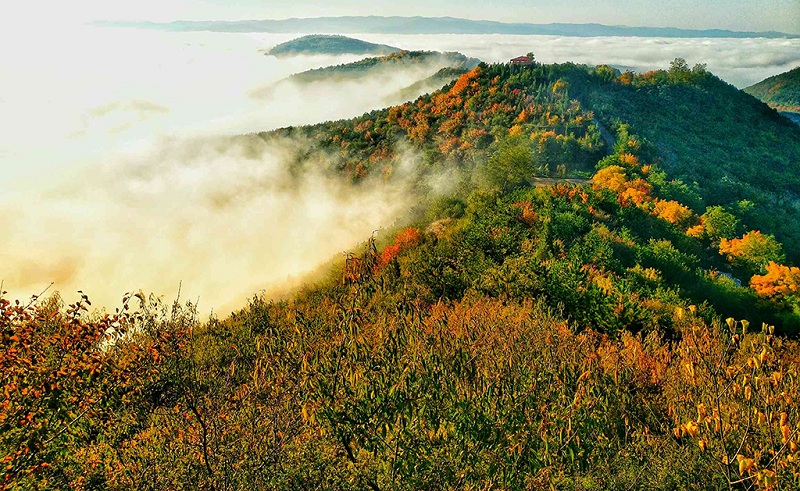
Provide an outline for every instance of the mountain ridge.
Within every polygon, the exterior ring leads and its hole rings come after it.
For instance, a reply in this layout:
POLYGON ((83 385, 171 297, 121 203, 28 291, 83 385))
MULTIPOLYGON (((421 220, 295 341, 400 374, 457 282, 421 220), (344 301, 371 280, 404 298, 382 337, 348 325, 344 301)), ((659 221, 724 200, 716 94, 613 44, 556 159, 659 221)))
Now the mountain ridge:
POLYGON ((303 83, 328 80, 332 77, 342 76, 347 77, 358 77, 371 70, 389 67, 393 65, 435 63, 441 64, 445 68, 464 68, 471 69, 478 65, 481 61, 456 52, 418 51, 400 50, 384 56, 366 58, 355 62, 309 70, 290 76, 287 80, 303 83))
POLYGON ((422 94, 439 88, 446 83, 478 65, 481 61, 456 52, 418 51, 399 50, 384 56, 368 57, 354 62, 308 70, 294 74, 273 84, 250 91, 250 96, 256 98, 271 98, 275 90, 284 87, 293 87, 302 89, 315 90, 321 85, 336 86, 337 84, 360 83, 368 80, 374 83, 388 84, 402 74, 417 77, 408 82, 412 85, 397 88, 396 94, 389 94, 384 104, 394 104, 413 99, 422 94))
POLYGON ((709 73, 701 65, 692 69, 680 63, 670 69, 638 75, 631 72, 622 73, 607 66, 593 68, 568 63, 559 65, 539 65, 525 68, 506 65, 483 65, 443 89, 411 103, 375 111, 358 118, 292 129, 312 138, 322 138, 322 147, 343 151, 348 157, 340 164, 356 175, 373 173, 370 162, 380 161, 379 156, 391 155, 400 135, 416 143, 426 152, 435 152, 433 158, 461 160, 476 152, 486 158, 485 149, 512 128, 523 128, 538 106, 535 102, 545 88, 559 82, 560 112, 544 117, 531 132, 544 135, 551 128, 563 128, 565 140, 557 145, 573 146, 566 158, 551 156, 546 166, 548 175, 555 173, 561 164, 568 170, 590 171, 599 158, 594 155, 606 134, 625 124, 652 143, 651 152, 658 156, 671 179, 682 179, 681 190, 672 190, 696 206, 755 207, 741 217, 749 226, 778 236, 794 260, 800 259, 800 197, 800 129, 774 110, 709 73), (581 118, 580 130, 567 125, 565 118, 578 109, 589 112, 581 118), (500 82, 517 79, 498 93, 487 73, 495 74, 500 82), (360 131, 370 135, 368 139, 353 138, 360 131), (590 113, 592 124, 585 126, 590 113))

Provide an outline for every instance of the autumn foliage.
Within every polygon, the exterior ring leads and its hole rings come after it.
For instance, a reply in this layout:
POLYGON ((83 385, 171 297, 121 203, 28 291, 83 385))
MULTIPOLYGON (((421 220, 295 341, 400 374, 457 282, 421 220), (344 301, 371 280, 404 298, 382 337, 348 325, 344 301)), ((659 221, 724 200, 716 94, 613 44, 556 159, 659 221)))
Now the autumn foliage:
POLYGON ((771 261, 781 262, 784 257, 781 244, 775 240, 774 236, 763 234, 757 230, 744 234, 741 238, 727 239, 721 239, 719 247, 720 254, 725 255, 733 264, 753 272, 762 272, 771 261))
POLYGON ((770 261, 767 265, 765 274, 753 276, 750 282, 752 288, 760 295, 767 297, 775 297, 796 299, 800 299, 800 268, 787 266, 770 261))
POLYGON ((409 227, 401 231, 396 237, 394 243, 385 247, 381 254, 378 262, 379 266, 384 266, 388 264, 400 254, 404 250, 415 245, 421 240, 422 236, 419 230, 413 227, 409 227))
MULTIPOLYGON (((593 178, 593 184, 596 189, 606 189, 617 193, 620 204, 624 206, 636 206, 670 223, 690 235, 697 235, 691 228, 699 224, 700 219, 691 209, 678 201, 661 199, 653 195, 653 184, 646 179, 647 174, 652 171, 652 165, 643 166, 635 155, 624 153, 620 155, 615 155, 613 161, 619 162, 624 165, 609 165, 598 170, 593 178)), ((627 147, 638 145, 632 141, 627 147)))
MULTIPOLYGON (((142 309, 129 309, 133 296, 125 296, 122 311, 92 319, 86 314, 91 303, 83 293, 80 300, 63 310, 57 297, 41 303, 35 298, 28 303, 11 302, 0 296, 0 373, 2 377, 2 402, 0 408, 0 489, 31 489, 43 486, 52 489, 84 489, 90 484, 92 462, 102 462, 102 440, 116 432, 129 431, 132 414, 120 412, 120 408, 141 403, 152 375, 174 350, 182 348, 185 331, 167 331, 148 324, 153 317, 142 309)), ((139 301, 145 306, 145 296, 137 294, 139 301)))
POLYGON ((685 231, 691 222, 696 220, 697 218, 689 208, 674 200, 656 200, 654 205, 653 214, 679 227, 685 231))

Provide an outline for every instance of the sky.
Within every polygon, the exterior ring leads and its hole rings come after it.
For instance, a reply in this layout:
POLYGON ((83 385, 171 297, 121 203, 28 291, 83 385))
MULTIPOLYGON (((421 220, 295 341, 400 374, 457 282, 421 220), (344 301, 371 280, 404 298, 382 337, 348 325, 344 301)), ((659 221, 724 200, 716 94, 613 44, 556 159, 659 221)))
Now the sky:
POLYGON ((800 0, 660 0, 656 2, 644 0, 561 0, 557 2, 534 0, 509 0, 489 2, 482 0, 407 0, 400 2, 393 0, 326 0, 140 0, 136 2, 117 0, 74 0, 70 2, 34 0, 18 4, 13 15, 6 20, 17 25, 20 15, 47 21, 41 12, 48 12, 46 18, 61 22, 68 20, 193 20, 313 17, 332 15, 359 15, 446 16, 514 22, 548 23, 552 22, 585 23, 593 22, 616 25, 674 27, 699 29, 710 28, 755 31, 775 30, 800 34, 800 0))

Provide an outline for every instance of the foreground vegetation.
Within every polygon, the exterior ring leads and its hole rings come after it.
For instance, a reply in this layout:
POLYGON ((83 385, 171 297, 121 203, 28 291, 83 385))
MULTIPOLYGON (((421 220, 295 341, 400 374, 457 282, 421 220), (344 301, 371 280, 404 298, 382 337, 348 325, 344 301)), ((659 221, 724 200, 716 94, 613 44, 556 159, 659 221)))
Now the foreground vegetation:
MULTIPOLYGON (((798 486, 798 345, 740 322, 708 323, 693 305, 661 314, 671 330, 605 333, 569 322, 543 299, 492 298, 473 291, 457 299, 430 304, 409 295, 402 279, 387 287, 389 278, 414 274, 410 258, 401 256, 350 285, 333 284, 301 294, 292 302, 270 303, 257 299, 229 319, 199 326, 185 307, 166 310, 145 302, 138 313, 94 321, 79 314, 80 303, 60 314, 53 303, 25 308, 3 304, 3 363, 5 402, 1 414, 4 483, 8 489, 450 489, 458 488, 535 489, 778 489, 798 486), (109 322, 129 335, 113 345, 102 342, 109 322)), ((381 264, 381 258, 368 249, 362 264, 381 264)))
MULTIPOLYGON (((776 210, 762 207, 776 196, 787 196, 798 175, 790 160, 800 152, 798 130, 698 67, 692 70, 677 61, 670 70, 638 76, 616 72, 607 67, 482 65, 445 88, 417 101, 349 121, 289 129, 250 138, 309 137, 316 144, 298 149, 296 166, 311 165, 323 153, 333 169, 360 186, 372 178, 395 179, 410 154, 420 159, 413 176, 420 202, 409 223, 369 239, 321 281, 280 302, 257 297, 230 318, 199 322, 191 305, 166 305, 143 295, 128 295, 115 315, 88 314, 88 297, 66 307, 58 297, 21 304, 0 298, 0 364, 4 396, 0 405, 0 485, 8 489, 789 489, 800 487, 799 347, 793 339, 800 328, 800 269, 792 266, 796 249, 779 241, 799 231, 770 227, 776 210), (750 153, 733 163, 714 160, 743 148, 734 142, 704 157, 710 175, 726 174, 735 196, 718 196, 712 182, 683 180, 691 167, 683 160, 702 137, 672 142, 686 132, 669 131, 654 142, 632 123, 644 120, 630 104, 679 99, 678 94, 718 102, 721 119, 725 97, 747 102, 738 110, 753 117, 750 153), (783 165, 784 182, 755 166, 771 135, 784 138, 770 165, 783 165), (759 174, 758 183, 739 177, 759 174)), ((654 125, 665 121, 654 109, 654 125)), ((791 208, 780 217, 795 219, 791 208)))

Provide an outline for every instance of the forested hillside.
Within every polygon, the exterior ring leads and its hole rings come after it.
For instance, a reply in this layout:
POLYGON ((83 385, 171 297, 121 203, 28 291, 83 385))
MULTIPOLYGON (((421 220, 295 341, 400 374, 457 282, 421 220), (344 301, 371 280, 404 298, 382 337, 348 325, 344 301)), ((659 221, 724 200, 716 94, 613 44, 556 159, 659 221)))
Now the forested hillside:
POLYGON ((361 77, 369 76, 371 72, 391 70, 398 70, 417 67, 423 67, 428 65, 443 68, 466 68, 471 69, 477 65, 480 61, 454 52, 443 53, 431 51, 400 51, 384 56, 367 58, 356 62, 311 70, 290 76, 287 80, 295 83, 308 84, 316 82, 344 80, 349 79, 356 80, 361 77))
POLYGON ((88 315, 88 297, 64 307, 57 298, 25 304, 0 300, 4 403, 0 405, 0 483, 10 489, 576 489, 792 489, 800 486, 799 345, 793 340, 800 330, 800 270, 797 265, 798 208, 800 131, 770 109, 698 67, 690 69, 678 59, 669 70, 634 76, 605 67, 480 65, 440 90, 412 102, 348 120, 241 137, 241 143, 287 138, 294 143, 296 167, 325 165, 355 186, 410 178, 415 205, 406 223, 377 232, 316 281, 283 302, 257 297, 230 318, 198 322, 192 306, 166 305, 144 295, 128 295, 115 315, 88 315))
POLYGON ((744 89, 744 91, 759 99, 777 110, 782 111, 796 113, 800 113, 800 66, 790 71, 766 79, 758 83, 744 89))
POLYGON ((670 70, 635 76, 623 74, 619 83, 591 85, 583 92, 576 90, 575 95, 590 105, 600 119, 610 124, 621 121, 629 124, 655 144, 667 175, 681 179, 702 198, 704 206, 719 205, 735 211, 746 226, 774 234, 786 245, 787 252, 796 263, 800 258, 800 134, 800 129, 774 111, 698 67, 691 71, 684 65, 677 63, 670 70))
POLYGON ((505 65, 483 66, 443 90, 416 101, 349 120, 296 130, 319 139, 320 147, 339 151, 343 168, 357 179, 375 170, 376 162, 383 166, 395 154, 398 141, 408 141, 425 153, 426 163, 445 161, 457 166, 487 158, 503 142, 520 136, 531 141, 531 164, 537 174, 550 176, 577 171, 592 172, 618 131, 631 129, 652 143, 648 156, 658 161, 668 178, 682 181, 669 194, 700 212, 711 206, 723 206, 749 228, 761 230, 779 237, 794 262, 800 257, 800 129, 764 105, 707 72, 702 66, 690 69, 679 59, 670 69, 639 75, 628 72, 622 74, 608 67, 582 67, 569 64, 520 67, 505 65))

